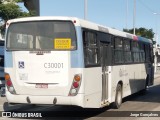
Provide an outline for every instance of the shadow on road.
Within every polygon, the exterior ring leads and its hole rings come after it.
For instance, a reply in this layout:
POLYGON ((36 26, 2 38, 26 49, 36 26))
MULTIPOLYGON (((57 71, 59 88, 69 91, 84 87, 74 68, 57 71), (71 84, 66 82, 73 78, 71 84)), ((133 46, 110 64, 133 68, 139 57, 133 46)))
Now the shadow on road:
POLYGON ((3 106, 5 111, 7 112, 22 113, 41 113, 43 117, 43 120, 46 118, 48 120, 49 118, 62 119, 62 120, 65 119, 65 120, 67 119, 69 120, 74 119, 78 120, 80 119, 84 119, 96 116, 98 116, 103 113, 107 110, 111 109, 110 108, 110 107, 101 108, 99 109, 85 108, 85 109, 80 107, 74 106, 55 106, 49 107, 51 108, 47 110, 43 109, 48 107, 47 106, 37 105, 34 106, 30 105, 19 105, 19 107, 15 106, 17 108, 14 108, 14 106, 10 106, 6 101, 3 106), (34 110, 37 109, 39 110, 34 110))
MULTIPOLYGON (((33 110, 35 105, 29 104, 13 104, 11 105, 7 103, 9 102, 5 102, 3 105, 3 110, 6 111, 10 111, 11 112, 18 111, 16 112, 21 111, 25 111, 29 110, 32 111, 32 108, 33 110)), ((37 105, 36 107, 38 107, 37 105)))
POLYGON ((145 102, 160 103, 160 85, 158 85, 148 88, 146 92, 144 93, 138 92, 140 93, 136 93, 132 95, 125 98, 124 97, 124 102, 127 101, 134 101, 145 102))

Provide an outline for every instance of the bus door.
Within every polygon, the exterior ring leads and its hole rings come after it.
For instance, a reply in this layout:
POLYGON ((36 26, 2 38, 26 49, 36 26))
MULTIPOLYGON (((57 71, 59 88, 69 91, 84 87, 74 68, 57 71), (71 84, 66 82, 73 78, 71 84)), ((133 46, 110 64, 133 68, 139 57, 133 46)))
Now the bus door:
POLYGON ((107 67, 108 63, 108 59, 109 55, 108 57, 109 50, 108 52, 109 48, 108 50, 109 46, 108 44, 104 44, 101 46, 101 50, 102 54, 101 53, 102 57, 102 102, 104 105, 107 101, 108 97, 108 65, 107 67))

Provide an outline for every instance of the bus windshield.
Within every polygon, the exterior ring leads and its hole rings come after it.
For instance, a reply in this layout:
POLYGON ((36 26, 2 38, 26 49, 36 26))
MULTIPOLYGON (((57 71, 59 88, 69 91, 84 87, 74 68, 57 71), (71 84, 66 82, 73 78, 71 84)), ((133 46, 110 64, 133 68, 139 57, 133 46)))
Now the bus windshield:
POLYGON ((75 50, 76 48, 76 32, 73 23, 69 21, 33 21, 29 22, 25 22, 11 23, 8 29, 7 36, 6 44, 7 50, 19 50, 23 51, 40 50, 51 50, 49 51, 56 50, 75 50))

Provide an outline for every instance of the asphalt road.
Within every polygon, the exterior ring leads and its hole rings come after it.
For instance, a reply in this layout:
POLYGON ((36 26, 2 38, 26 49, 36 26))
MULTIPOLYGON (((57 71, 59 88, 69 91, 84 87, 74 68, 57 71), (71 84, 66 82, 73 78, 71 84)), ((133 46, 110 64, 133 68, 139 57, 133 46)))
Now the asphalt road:
MULTIPOLYGON (((13 112, 17 111, 19 112, 24 111, 29 112, 31 111, 37 113, 37 112, 44 113, 43 116, 45 115, 50 116, 54 116, 54 119, 59 119, 57 118, 65 119, 69 119, 67 120, 74 119, 78 119, 97 120, 129 120, 127 119, 136 120, 148 120, 152 119, 155 120, 159 120, 160 118, 160 77, 159 77, 155 79, 155 85, 149 88, 146 93, 144 95, 139 93, 128 97, 123 100, 123 103, 120 109, 113 109, 110 107, 106 107, 102 109, 83 109, 79 107, 71 106, 42 106, 24 105, 8 106, 7 101, 5 97, 0 98, 0 111, 13 111, 13 112), (146 117, 141 117, 144 115, 148 115, 155 116, 157 115, 159 117, 154 117, 150 118, 146 117), (140 117, 130 117, 131 115, 132 113, 132 116, 142 116, 140 117)), ((6 120, 6 118, 0 118, 0 120, 6 120)))

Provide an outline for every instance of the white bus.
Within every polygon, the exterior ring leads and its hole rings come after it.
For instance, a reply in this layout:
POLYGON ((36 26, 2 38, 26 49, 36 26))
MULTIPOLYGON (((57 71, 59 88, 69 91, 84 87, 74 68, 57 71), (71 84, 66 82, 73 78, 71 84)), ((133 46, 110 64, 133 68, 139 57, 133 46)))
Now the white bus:
POLYGON ((87 21, 72 17, 34 17, 30 18, 23 18, 11 20, 7 22, 6 29, 5 62, 6 96, 9 104, 18 103, 64 105, 73 105, 80 106, 84 108, 100 108, 109 105, 110 103, 114 103, 115 107, 119 108, 122 102, 122 98, 147 88, 145 87, 153 84, 153 69, 152 64, 153 58, 152 41, 147 39, 106 27, 87 21))

